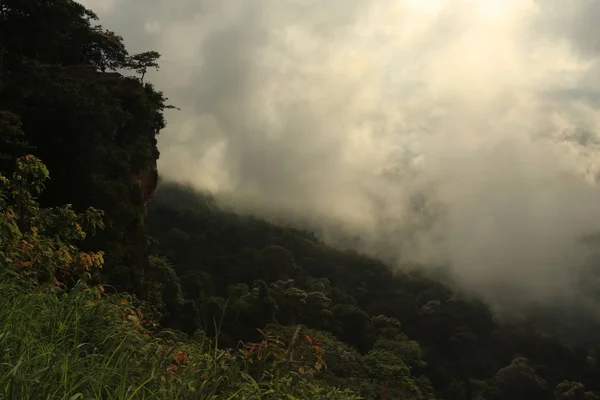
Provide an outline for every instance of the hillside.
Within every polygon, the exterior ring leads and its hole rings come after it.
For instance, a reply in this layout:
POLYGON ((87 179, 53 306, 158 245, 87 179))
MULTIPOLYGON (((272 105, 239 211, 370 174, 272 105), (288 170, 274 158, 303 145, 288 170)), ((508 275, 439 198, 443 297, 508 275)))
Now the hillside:
MULTIPOLYGON (((593 361, 598 351, 569 348, 528 319, 509 324, 498 322, 484 302, 445 283, 423 268, 417 269, 393 270, 381 262, 358 253, 328 247, 309 232, 275 225, 255 217, 239 215, 220 208, 212 198, 180 185, 165 183, 159 187, 149 210, 149 232, 155 241, 154 254, 170 264, 173 279, 169 284, 172 289, 164 292, 167 297, 177 293, 177 301, 164 299, 169 313, 163 318, 166 324, 190 332, 200 328, 213 333, 213 321, 223 319, 219 338, 224 346, 234 346, 237 340, 256 340, 254 327, 270 323, 292 326, 299 323, 331 334, 367 357, 372 354, 410 368, 410 378, 416 382, 430 381, 440 399, 477 399, 514 398, 497 388, 502 372, 527 358, 528 372, 540 383, 538 395, 528 394, 526 398, 552 398, 552 390, 565 380, 582 382, 586 388, 598 390, 598 370, 593 361), (384 350, 391 352, 385 356, 380 352, 384 350)), ((339 373, 335 381, 359 391, 356 382, 367 377, 367 372, 353 368, 339 373)), ((423 397, 429 389, 422 385, 423 397)), ((388 380, 379 378, 378 386, 388 380)))

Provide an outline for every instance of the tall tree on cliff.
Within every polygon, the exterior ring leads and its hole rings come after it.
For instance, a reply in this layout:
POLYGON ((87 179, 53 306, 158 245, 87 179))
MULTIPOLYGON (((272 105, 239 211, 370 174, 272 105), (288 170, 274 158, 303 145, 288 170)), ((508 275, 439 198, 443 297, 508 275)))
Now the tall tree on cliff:
POLYGON ((145 202, 152 196, 156 178, 156 161, 159 155, 155 137, 165 126, 164 113, 166 98, 150 84, 133 77, 124 77, 111 71, 132 69, 138 71, 157 66, 158 52, 146 52, 152 57, 129 56, 121 37, 97 24, 97 15, 73 0, 3 0, 0 4, 0 110, 2 117, 3 140, 14 144, 11 148, 3 149, 7 156, 17 156, 33 146, 35 155, 44 161, 52 172, 51 180, 42 202, 48 205, 59 205, 69 202, 78 210, 93 206, 106 210, 107 229, 87 244, 106 251, 105 279, 119 289, 132 291, 142 295, 143 276, 148 264, 145 227, 145 202), (19 143, 15 141, 14 128, 10 139, 11 126, 24 132, 19 143))
POLYGON ((149 68, 159 68, 158 59, 160 58, 160 54, 155 51, 149 51, 137 54, 136 54, 128 58, 128 67, 134 70, 141 75, 139 80, 143 83, 146 74, 149 68))

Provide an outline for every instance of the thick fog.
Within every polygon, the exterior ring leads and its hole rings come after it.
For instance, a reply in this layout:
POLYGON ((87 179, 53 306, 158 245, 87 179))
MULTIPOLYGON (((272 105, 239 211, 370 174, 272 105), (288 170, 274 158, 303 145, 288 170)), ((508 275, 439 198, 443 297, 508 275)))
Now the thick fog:
POLYGON ((167 112, 168 126, 159 139, 161 176, 215 192, 242 211, 302 218, 319 227, 331 241, 360 236, 365 250, 407 261, 449 263, 461 282, 497 300, 503 294, 526 299, 544 299, 572 293, 572 282, 586 254, 578 242, 581 236, 600 229, 600 189, 595 185, 600 166, 597 150, 600 143, 600 0, 253 0, 88 0, 81 2, 98 13, 103 25, 123 35, 131 51, 158 50, 162 55, 161 69, 148 77, 182 110, 167 112))

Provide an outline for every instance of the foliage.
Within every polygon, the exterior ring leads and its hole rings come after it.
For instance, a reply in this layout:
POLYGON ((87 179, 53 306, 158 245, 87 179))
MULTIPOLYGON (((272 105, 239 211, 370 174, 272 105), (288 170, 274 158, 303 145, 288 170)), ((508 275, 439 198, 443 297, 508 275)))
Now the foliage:
MULTIPOLYGON (((193 340, 175 336, 173 340, 143 313, 134 297, 123 295, 105 295, 103 286, 90 287, 86 285, 92 267, 101 267, 103 254, 80 252, 75 243, 85 238, 85 228, 102 227, 101 213, 93 209, 79 215, 70 208, 40 208, 37 199, 49 174, 44 164, 31 155, 18 159, 16 169, 11 179, 0 175, 0 290, 3 294, 0 303, 0 399, 62 399, 95 398, 134 399, 278 399, 282 396, 292 399, 356 399, 352 393, 330 388, 278 368, 276 363, 268 363, 253 371, 259 378, 255 380, 245 366, 249 359, 209 345, 202 335, 193 340)), ((153 264, 163 284, 158 286, 160 298, 166 299, 166 308, 173 308, 181 303, 181 292, 177 278, 167 260, 154 257, 153 264)))
POLYGON ((160 57, 159 53, 155 51, 148 51, 142 53, 136 54, 128 58, 127 62, 127 66, 135 71, 141 75, 140 80, 142 83, 149 68, 153 68, 158 69, 160 65, 156 62, 160 57))
POLYGON ((243 348, 239 350, 247 363, 260 365, 271 364, 275 373, 288 373, 292 371, 296 372, 301 375, 307 374, 312 375, 319 372, 322 368, 326 367, 323 356, 324 352, 321 339, 317 337, 313 338, 307 334, 300 334, 301 326, 298 326, 289 340, 285 343, 275 336, 259 330, 263 338, 259 343, 245 343, 243 348))
POLYGON ((19 118, 15 114, 0 109, 0 173, 11 174, 15 166, 13 154, 24 154, 34 149, 23 140, 24 134, 22 130, 22 124, 19 118))
POLYGON ((93 269, 101 268, 103 261, 103 252, 82 252, 76 247, 76 243, 86 238, 86 229, 93 232, 95 228, 103 226, 101 212, 92 208, 81 214, 76 213, 69 205, 58 208, 40 208, 37 200, 49 175, 47 168, 39 159, 29 155, 19 159, 13 176, 9 179, 0 174, 0 259, 0 266, 10 269, 40 283, 54 283, 60 285, 80 279, 89 280, 93 269))
POLYGON ((147 302, 147 306, 152 308, 154 319, 161 319, 176 320, 180 318, 179 313, 184 303, 183 294, 181 289, 180 280, 169 261, 165 257, 150 256, 150 273, 149 280, 151 284, 146 295, 147 302))
POLYGON ((220 326, 218 338, 222 345, 234 347, 239 340, 262 344, 262 336, 256 334, 256 326, 271 323, 265 333, 289 339, 298 323, 309 328, 308 336, 322 339, 326 369, 322 369, 314 376, 335 386, 351 388, 366 398, 378 398, 384 388, 389 398, 493 399, 520 396, 517 381, 510 381, 512 359, 524 356, 532 360, 527 372, 540 381, 539 394, 550 397, 554 387, 565 379, 580 381, 590 393, 598 388, 600 372, 596 363, 597 353, 569 349, 551 337, 540 334, 533 326, 521 324, 502 324, 495 320, 486 304, 415 268, 395 273, 382 263, 354 252, 330 248, 310 233, 221 209, 211 197, 174 184, 164 183, 149 206, 149 229, 156 242, 154 253, 168 259, 180 280, 184 301, 196 304, 193 312, 186 314, 182 308, 182 321, 168 320, 169 324, 190 332, 205 327, 209 335, 217 334, 211 326, 220 326))
POLYGON ((4 323, 0 327, 0 399, 79 399, 96 398, 125 399, 282 399, 357 399, 350 392, 327 387, 316 382, 287 375, 271 375, 268 370, 260 371, 264 377, 259 383, 249 375, 239 357, 214 347, 203 336, 182 341, 173 340, 168 332, 152 335, 144 332, 137 317, 141 314, 130 297, 118 295, 106 295, 97 288, 91 288, 81 284, 58 294, 36 291, 34 287, 15 284, 14 278, 3 275, 0 279, 0 317, 4 323))
POLYGON ((165 126, 163 111, 168 108, 165 97, 150 84, 118 73, 155 67, 159 54, 152 51, 130 56, 121 36, 97 24, 97 16, 77 2, 70 0, 50 0, 38 1, 6 0, 0 6, 0 41, 1 45, 0 84, 0 173, 10 173, 10 160, 31 153, 42 159, 54 174, 39 202, 46 207, 72 204, 74 210, 81 212, 92 206, 105 210, 105 229, 94 237, 87 237, 81 246, 87 249, 101 249, 106 253, 102 279, 116 288, 146 294, 144 278, 148 273, 147 247, 144 228, 145 204, 154 188, 152 176, 159 154, 156 144, 156 136, 165 126))

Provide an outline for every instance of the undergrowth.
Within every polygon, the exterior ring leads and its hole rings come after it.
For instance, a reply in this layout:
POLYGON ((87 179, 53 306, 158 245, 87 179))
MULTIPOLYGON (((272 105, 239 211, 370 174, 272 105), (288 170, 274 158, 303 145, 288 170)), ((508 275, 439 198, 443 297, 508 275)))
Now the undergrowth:
POLYGON ((108 399, 123 400, 146 399, 289 399, 355 399, 350 393, 321 385, 311 376, 280 367, 282 360, 291 366, 292 342, 283 360, 279 349, 265 357, 264 346, 236 353, 213 346, 202 332, 192 338, 174 332, 162 330, 145 318, 134 297, 124 294, 105 294, 102 286, 88 285, 93 270, 102 268, 103 252, 82 252, 76 245, 97 228, 103 228, 102 212, 91 208, 81 215, 68 206, 56 208, 42 208, 37 200, 49 176, 48 170, 39 159, 29 155, 17 160, 16 169, 10 179, 0 174, 0 307, 0 400, 67 400, 108 399), (258 360, 261 368, 248 368, 258 360))
POLYGON ((117 295, 106 295, 99 289, 80 284, 70 289, 55 293, 34 286, 7 274, 0 278, 0 359, 0 399, 88 400, 93 399, 354 399, 350 393, 322 386, 316 382, 293 374, 281 375, 265 369, 258 376, 250 376, 241 357, 216 347, 200 333, 193 338, 183 340, 166 332, 151 334, 140 329, 131 297, 117 295))

